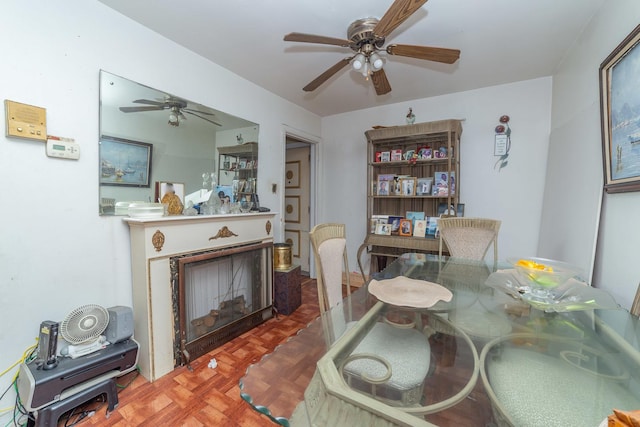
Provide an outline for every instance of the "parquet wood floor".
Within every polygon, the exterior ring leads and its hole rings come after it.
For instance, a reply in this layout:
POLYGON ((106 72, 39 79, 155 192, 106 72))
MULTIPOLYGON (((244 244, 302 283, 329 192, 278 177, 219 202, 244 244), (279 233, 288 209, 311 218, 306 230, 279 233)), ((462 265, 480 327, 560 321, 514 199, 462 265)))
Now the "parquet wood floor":
MULTIPOLYGON (((105 417, 106 405, 90 417, 86 418, 77 425, 84 426, 108 426, 121 427, 144 426, 193 426, 258 427, 274 425, 269 419, 255 411, 240 398, 239 379, 243 377, 248 366, 259 361, 263 355, 272 353, 275 348, 296 333, 319 315, 316 281, 303 277, 302 290, 302 304, 295 312, 288 316, 283 315, 270 319, 252 330, 217 348, 192 362, 193 373, 185 367, 181 367, 151 384, 141 376, 136 377, 128 387, 119 392, 119 407, 110 414, 109 418, 105 417), (216 358, 218 365, 214 370, 207 367, 211 358, 216 358)), ((134 374, 130 373, 118 379, 118 383, 123 385, 129 382, 134 374)), ((60 417, 59 426, 65 426, 66 417, 60 417)))
MULTIPOLYGON (((267 321, 261 325, 199 358, 192 362, 193 372, 182 366, 151 384, 144 378, 130 373, 118 379, 119 385, 131 384, 119 392, 119 407, 106 418, 106 405, 95 402, 87 405, 86 409, 98 408, 93 416, 85 418, 78 422, 77 413, 68 419, 64 415, 59 421, 58 427, 73 425, 88 426, 128 427, 139 426, 172 426, 199 427, 203 426, 248 427, 276 426, 268 418, 253 410, 240 396, 239 381, 245 374, 247 367, 257 362, 317 317, 319 313, 316 283, 313 279, 303 278, 302 289, 302 305, 290 316, 280 315, 267 321), (214 369, 207 368, 211 358, 215 358, 219 365, 214 369)), ((482 385, 478 384, 468 399, 453 408, 427 417, 430 422, 445 427, 482 427, 491 426, 490 405, 481 389, 482 385)), ((433 393, 442 387, 446 389, 448 384, 434 384, 433 393)))

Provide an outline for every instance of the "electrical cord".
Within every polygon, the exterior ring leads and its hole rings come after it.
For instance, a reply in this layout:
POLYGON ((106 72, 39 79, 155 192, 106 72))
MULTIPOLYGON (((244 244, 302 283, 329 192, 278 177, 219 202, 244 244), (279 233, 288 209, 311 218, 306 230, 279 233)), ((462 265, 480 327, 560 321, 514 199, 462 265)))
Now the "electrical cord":
MULTIPOLYGON (((38 345, 38 338, 35 339, 36 343, 26 348, 19 360, 15 362, 3 371, 0 374, 0 378, 6 374, 21 363, 28 363, 35 359, 36 355, 35 351, 38 345)), ((17 370, 11 382, 5 391, 0 396, 0 401, 4 398, 10 389, 15 386, 17 396, 17 381, 19 370, 17 370)), ((16 406, 13 406, 0 409, 0 414, 7 413, 13 411, 14 415, 13 420, 14 424, 18 425, 15 420, 16 412, 15 414, 16 406)), ((12 422, 10 421, 7 425, 8 425, 12 422)))

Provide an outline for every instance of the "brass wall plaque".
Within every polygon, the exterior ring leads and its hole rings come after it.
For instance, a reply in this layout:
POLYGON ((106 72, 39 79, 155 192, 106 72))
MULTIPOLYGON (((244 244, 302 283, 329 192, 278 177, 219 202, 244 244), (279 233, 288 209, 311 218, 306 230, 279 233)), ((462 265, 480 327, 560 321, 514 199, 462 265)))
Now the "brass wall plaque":
POLYGON ((13 137, 38 140, 46 142, 47 138, 46 123, 46 109, 16 102, 15 101, 5 100, 5 111, 6 137, 13 137))

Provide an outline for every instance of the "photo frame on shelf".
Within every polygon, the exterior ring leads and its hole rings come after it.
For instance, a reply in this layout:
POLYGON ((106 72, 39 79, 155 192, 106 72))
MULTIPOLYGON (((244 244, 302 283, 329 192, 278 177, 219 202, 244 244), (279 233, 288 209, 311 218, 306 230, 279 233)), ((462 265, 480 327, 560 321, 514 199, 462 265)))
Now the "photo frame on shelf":
POLYGON ((404 218, 401 216, 389 216, 388 219, 387 223, 391 225, 392 227, 391 232, 392 230, 392 234, 398 232, 400 225, 400 221, 404 218))
POLYGON ((423 160, 432 158, 432 154, 433 152, 431 148, 426 146, 424 147, 420 147, 418 150, 418 159, 423 160))
POLYGON ((378 224, 388 224, 389 222, 389 216, 387 215, 373 215, 370 220, 370 233, 375 234, 376 232, 376 228, 378 224))
POLYGON ((414 225, 413 234, 414 237, 425 237, 426 233, 427 224, 427 220, 426 219, 424 220, 416 220, 414 225))
POLYGON ((440 216, 444 215, 462 217, 464 216, 464 212, 465 204, 463 203, 458 203, 456 211, 453 206, 454 205, 450 205, 450 207, 447 211, 447 203, 439 203, 437 210, 437 215, 440 216))
POLYGON ((434 238, 438 236, 438 218, 440 217, 427 217, 426 220, 427 224, 426 225, 426 230, 425 237, 429 237, 434 238))
POLYGON ((151 187, 151 170, 153 145, 148 143, 102 135, 100 139, 100 145, 99 152, 101 172, 100 177, 100 185, 117 186, 142 187, 151 187))
POLYGON ((431 191, 433 180, 433 178, 429 177, 427 178, 419 178, 417 179, 416 188, 416 195, 427 196, 431 195, 431 191))
POLYGON ((402 149, 394 149, 392 150, 391 151, 391 156, 390 160, 393 161, 401 161, 403 157, 403 153, 402 149))
POLYGON ((409 149, 404 152, 402 157, 404 161, 405 160, 409 160, 413 157, 416 152, 414 149, 409 149))
POLYGON ((300 188, 300 166, 301 162, 299 161, 290 161, 286 162, 285 171, 285 177, 286 179, 285 184, 285 188, 300 188))
POLYGON ((381 151, 380 160, 382 162, 389 162, 391 159, 391 155, 390 151, 383 151, 382 153, 381 151))
POLYGON ((285 221, 293 223, 300 223, 300 196, 285 196, 285 221))
POLYGON ((216 188, 217 193, 220 199, 228 199, 229 202, 235 202, 234 198, 233 189, 231 185, 217 185, 216 188))
POLYGON ((403 196, 415 196, 416 194, 416 185, 417 179, 414 177, 409 177, 407 178, 401 178, 400 181, 400 187, 402 195, 403 196))
POLYGON ((375 230, 375 234, 380 235, 391 235, 391 225, 384 223, 378 223, 375 230))
POLYGON ((411 220, 409 219, 404 219, 400 221, 399 235, 402 236, 412 236, 413 224, 411 220))
POLYGON ((640 24, 625 38, 601 64, 600 71, 601 122, 604 165, 604 188, 607 193, 615 193, 640 191, 640 152, 634 147, 640 147, 640 124, 638 112, 640 108, 640 88, 637 84, 638 75, 637 70, 640 65, 640 24))
POLYGON ((388 196, 393 194, 393 187, 394 175, 390 174, 378 174, 377 189, 377 196, 388 196))

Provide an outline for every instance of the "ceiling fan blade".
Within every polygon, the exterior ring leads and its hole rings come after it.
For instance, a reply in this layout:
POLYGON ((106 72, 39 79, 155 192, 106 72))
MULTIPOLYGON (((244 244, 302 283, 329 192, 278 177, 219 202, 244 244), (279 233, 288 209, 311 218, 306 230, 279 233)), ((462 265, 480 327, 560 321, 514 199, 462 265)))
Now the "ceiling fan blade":
POLYGON ((412 15, 416 11, 425 4, 427 0, 395 0, 395 1, 379 21, 374 30, 374 34, 379 37, 386 37, 396 28, 412 15))
POLYGON ((163 106, 142 106, 138 107, 119 107, 119 110, 126 113, 136 112, 153 111, 164 110, 163 106))
POLYGON ((182 111, 187 114, 193 115, 194 116, 218 126, 222 126, 221 124, 214 121, 208 118, 204 117, 201 116, 191 111, 188 111, 184 109, 182 111))
POLYGON ((284 41, 311 43, 334 45, 345 47, 349 47, 351 42, 349 40, 330 37, 309 34, 292 32, 284 36, 284 41))
POLYGON ((353 57, 351 57, 342 59, 337 63, 328 69, 311 82, 304 87, 303 90, 309 92, 314 90, 318 88, 322 84, 339 71, 349 64, 353 57))
POLYGON ((396 44, 388 45, 386 49, 388 54, 408 57, 439 62, 448 64, 452 64, 458 60, 460 55, 460 50, 434 47, 396 44))
POLYGON ((388 93, 391 91, 391 87, 386 75, 384 69, 381 69, 372 73, 371 78, 372 81, 377 94, 378 95, 383 95, 388 93))
POLYGON ((144 99, 138 99, 131 102, 135 103, 146 104, 150 105, 161 106, 165 106, 166 104, 166 102, 162 102, 144 99))
POLYGON ((190 112, 205 115, 215 116, 215 114, 213 113, 206 112, 192 109, 188 108, 182 108, 181 111, 186 112, 190 112))

